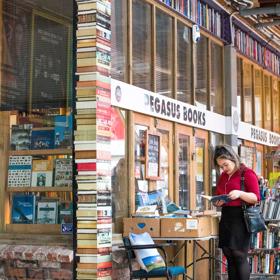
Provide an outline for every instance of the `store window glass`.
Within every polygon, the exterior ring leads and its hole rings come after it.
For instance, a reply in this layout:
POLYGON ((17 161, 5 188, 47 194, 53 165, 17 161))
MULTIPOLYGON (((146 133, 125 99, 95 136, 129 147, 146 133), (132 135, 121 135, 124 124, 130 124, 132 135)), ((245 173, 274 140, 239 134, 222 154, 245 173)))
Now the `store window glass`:
POLYGON ((165 96, 172 97, 173 75, 173 59, 174 53, 172 40, 173 36, 172 27, 172 18, 163 12, 157 9, 156 12, 156 70, 155 68, 156 76, 156 92, 160 94, 165 96))
MULTIPOLYGON (((1 41, 2 46, 1 59, 0 129, 2 145, 0 145, 1 168, 0 175, 0 205, 5 205, 1 218, 0 230, 14 233, 44 233, 61 234, 61 224, 71 224, 73 215, 72 196, 72 146, 73 114, 72 110, 73 82, 73 37, 73 1, 68 1, 7 0, 1 2, 1 24, 2 28, 1 41)), ((67 246, 72 246, 71 240, 67 246)))
POLYGON ((209 163, 210 169, 210 189, 213 195, 216 191, 216 186, 219 174, 218 171, 220 170, 217 170, 214 164, 213 157, 214 159, 214 151, 216 146, 224 143, 224 136, 221 134, 211 132, 210 135, 210 143, 211 143, 209 156, 210 164, 209 163))
POLYGON ((254 73, 255 77, 254 86, 254 97, 255 115, 255 125, 259 127, 262 127, 262 113, 263 109, 262 94, 262 71, 258 69, 255 69, 254 73))
POLYGON ((190 156, 190 137, 186 135, 182 134, 179 134, 178 139, 179 137, 179 205, 182 209, 187 210, 185 209, 190 209, 190 156))
POLYGON ((126 137, 125 124, 126 116, 125 111, 116 108, 112 108, 111 116, 112 122, 111 149, 111 159, 112 181, 112 208, 113 228, 113 232, 120 233, 122 232, 122 220, 124 217, 128 217, 128 203, 129 199, 128 194, 127 167, 126 154, 125 155, 126 137))
POLYGON ((263 162, 263 154, 262 152, 257 150, 256 153, 256 166, 255 171, 258 176, 263 176, 262 164, 263 162))
POLYGON ((133 28, 132 35, 132 81, 133 85, 149 90, 152 90, 152 67, 151 34, 152 34, 151 29, 152 24, 151 20, 151 5, 141 0, 134 0, 133 3, 132 28, 133 28))
POLYGON ((277 79, 273 79, 272 84, 272 89, 273 107, 273 131, 275 132, 279 132, 279 105, 280 107, 279 87, 278 87, 279 85, 277 79))
POLYGON ((252 169, 254 169, 254 157, 256 149, 252 147, 245 146, 241 145, 243 146, 240 146, 240 150, 239 153, 242 164, 243 163, 248 167, 252 169))
POLYGON ((161 191, 163 195, 163 197, 168 197, 169 177, 169 171, 170 167, 169 162, 169 149, 170 151, 169 143, 170 135, 169 131, 168 131, 161 129, 157 129, 157 130, 160 134, 161 140, 160 145, 160 180, 156 180, 156 186, 157 190, 161 191))
POLYGON ((196 173, 195 177, 196 195, 196 210, 200 210, 205 209, 205 201, 206 200, 202 199, 201 194, 205 194, 205 185, 204 178, 205 170, 204 165, 205 167, 205 140, 197 137, 195 137, 195 157, 196 173))
POLYGON ((135 191, 135 211, 140 206, 149 205, 149 183, 146 177, 146 135, 148 127, 144 125, 137 124, 135 127, 135 132, 134 139, 135 143, 134 148, 134 153, 135 161, 134 165, 135 191))
POLYGON ((252 85, 253 87, 252 78, 252 65, 248 63, 244 63, 243 66, 243 98, 244 118, 244 122, 251 123, 252 123, 253 119, 252 110, 252 96, 253 90, 252 85))
POLYGON ((222 47, 212 42, 211 43, 211 71, 210 78, 211 76, 210 98, 210 110, 216 113, 220 114, 224 114, 223 89, 223 59, 222 55, 223 49, 222 47))
POLYGON ((128 25, 127 18, 127 2, 120 0, 115 0, 111 2, 111 23, 112 31, 111 29, 112 34, 111 43, 111 57, 112 61, 111 66, 111 72, 112 78, 122 81, 126 81, 126 77, 127 69, 126 67, 127 63, 127 23, 128 25))
POLYGON ((266 75, 264 75, 264 101, 265 105, 264 120, 264 128, 270 130, 271 130, 271 80, 270 76, 266 75))
POLYGON ((182 23, 178 21, 177 28, 177 100, 191 104, 192 102, 192 58, 191 60, 192 54, 191 48, 192 44, 191 37, 191 32, 190 28, 186 26, 182 23))
POLYGON ((238 58, 237 59, 237 109, 240 117, 241 119, 241 112, 242 104, 241 106, 242 89, 242 59, 238 58))
POLYGON ((208 96, 207 87, 207 81, 208 77, 207 73, 208 61, 207 48, 208 50, 208 41, 206 37, 202 36, 201 37, 197 44, 195 45, 194 52, 195 70, 196 68, 195 79, 195 105, 202 108, 207 109, 208 96))

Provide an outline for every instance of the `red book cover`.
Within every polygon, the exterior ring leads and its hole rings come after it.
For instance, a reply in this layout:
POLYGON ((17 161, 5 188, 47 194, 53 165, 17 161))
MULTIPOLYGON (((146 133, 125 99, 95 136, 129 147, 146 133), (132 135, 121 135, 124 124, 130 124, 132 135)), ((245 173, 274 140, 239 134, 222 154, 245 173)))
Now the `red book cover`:
POLYGON ((103 269, 98 269, 97 272, 97 276, 100 277, 111 276, 112 274, 112 268, 107 268, 103 269))
POLYGON ((77 163, 77 170, 80 171, 96 171, 96 162, 87 162, 83 163, 77 163))
POLYGON ((97 264, 97 269, 101 269, 104 268, 102 269, 108 268, 112 268, 112 262, 110 261, 108 262, 102 262, 97 264))

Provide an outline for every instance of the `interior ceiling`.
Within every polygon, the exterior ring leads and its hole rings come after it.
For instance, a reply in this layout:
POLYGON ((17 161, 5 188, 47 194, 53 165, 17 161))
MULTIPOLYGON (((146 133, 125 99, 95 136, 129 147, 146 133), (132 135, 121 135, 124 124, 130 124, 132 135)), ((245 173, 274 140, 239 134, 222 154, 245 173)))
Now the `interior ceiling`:
POLYGON ((222 0, 225 4, 233 10, 230 12, 236 11, 238 17, 244 20, 259 33, 266 37, 269 42, 276 44, 279 50, 280 42, 280 0, 222 0))
POLYGON ((256 12, 257 13, 253 15, 249 17, 249 18, 255 22, 255 27, 261 31, 262 31, 271 38, 271 40, 280 45, 280 0, 253 0, 254 4, 252 8, 253 10, 254 8, 256 12))

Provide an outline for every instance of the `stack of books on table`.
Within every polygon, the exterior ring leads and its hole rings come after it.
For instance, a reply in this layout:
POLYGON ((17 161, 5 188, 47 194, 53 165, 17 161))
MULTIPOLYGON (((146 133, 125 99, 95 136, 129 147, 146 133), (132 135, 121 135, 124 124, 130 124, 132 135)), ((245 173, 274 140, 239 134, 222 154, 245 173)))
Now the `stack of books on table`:
POLYGON ((77 0, 78 8, 77 53, 76 113, 75 117, 76 129, 74 133, 75 161, 78 172, 76 176, 77 190, 77 279, 111 279, 112 269, 112 223, 111 190, 111 168, 110 163, 111 131, 110 127, 111 117, 111 94, 110 90, 111 44, 111 1, 105 0, 77 0))

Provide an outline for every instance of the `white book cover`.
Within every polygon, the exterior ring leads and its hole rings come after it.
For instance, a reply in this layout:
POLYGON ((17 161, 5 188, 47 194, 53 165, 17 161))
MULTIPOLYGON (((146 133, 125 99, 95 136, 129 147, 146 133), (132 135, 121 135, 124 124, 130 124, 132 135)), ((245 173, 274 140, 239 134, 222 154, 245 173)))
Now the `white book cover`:
POLYGON ((72 187, 72 159, 68 158, 59 159, 59 158, 55 160, 55 176, 54 183, 56 187, 72 187))
POLYGON ((89 101, 85 102, 81 101, 77 101, 76 104, 76 109, 80 109, 91 108, 96 108, 96 101, 89 101))
POLYGON ((30 187, 31 183, 32 165, 32 156, 11 156, 9 157, 8 178, 8 187, 30 187))
POLYGON ((58 211, 57 202, 49 201, 40 201, 38 202, 37 211, 37 223, 40 224, 57 224, 57 213, 58 211))
POLYGON ((34 187, 49 187, 53 186, 53 161, 51 160, 39 160, 35 159, 37 160, 33 160, 32 167, 32 180, 31 185, 34 187))

